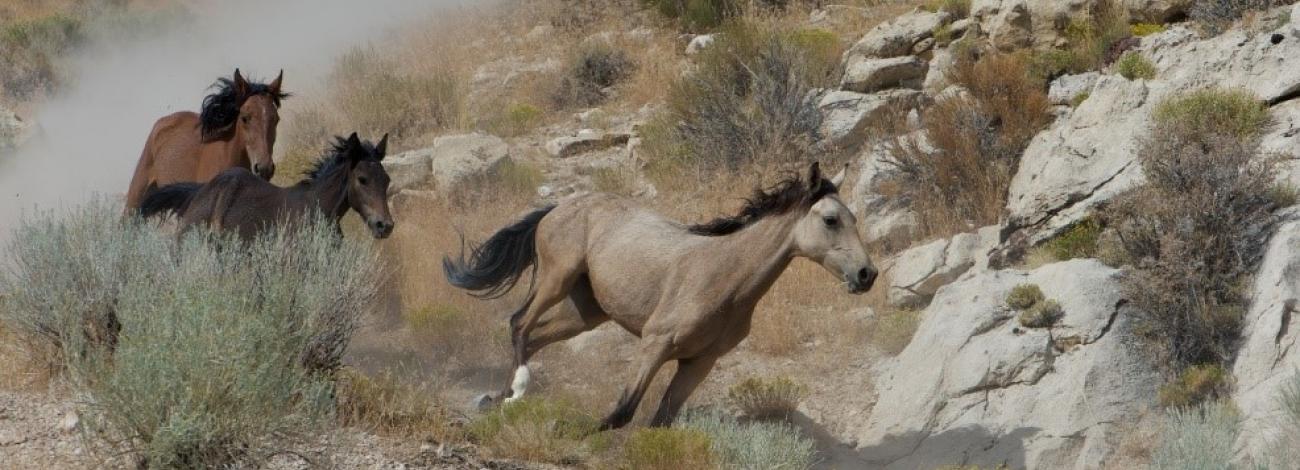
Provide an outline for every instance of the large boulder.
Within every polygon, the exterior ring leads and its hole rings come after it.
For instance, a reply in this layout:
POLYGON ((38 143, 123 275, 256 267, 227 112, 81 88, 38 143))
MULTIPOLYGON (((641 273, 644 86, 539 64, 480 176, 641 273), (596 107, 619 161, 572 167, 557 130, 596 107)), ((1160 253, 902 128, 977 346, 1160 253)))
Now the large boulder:
POLYGON ((545 146, 546 152, 553 157, 563 158, 594 151, 601 150, 616 146, 627 144, 632 136, 628 133, 614 132, 603 132, 590 129, 584 129, 571 136, 562 136, 548 141, 545 146))
POLYGON ((986 33, 992 45, 1000 49, 1011 50, 1029 46, 1050 47, 1062 39, 1062 31, 1075 19, 1085 17, 1088 11, 1097 4, 1097 0, 974 0, 971 4, 971 17, 980 25, 980 29, 986 33))
POLYGON ((1079 96, 1090 93, 1093 87, 1102 76, 1099 72, 1092 71, 1079 74, 1061 76, 1052 81, 1049 88, 1048 98, 1050 103, 1056 105, 1066 105, 1071 104, 1074 99, 1079 96))
POLYGON ((431 147, 406 152, 386 158, 384 164, 392 180, 393 191, 410 190, 433 190, 443 193, 451 192, 456 185, 472 177, 490 172, 509 159, 509 148, 505 141, 497 137, 480 133, 436 137, 431 147))
POLYGON ((1242 412, 1243 424, 1240 444, 1247 454, 1260 456, 1282 426, 1281 417, 1285 415, 1281 399, 1295 380, 1300 365, 1300 326, 1295 323, 1300 320, 1296 314, 1300 304, 1300 221, 1295 220, 1297 211, 1293 210, 1288 214, 1292 220, 1280 226, 1270 242, 1254 281, 1251 304, 1244 319, 1242 344, 1232 368, 1237 387, 1231 398, 1242 412))
POLYGON ((914 46, 923 40, 932 37, 935 29, 949 20, 951 15, 945 11, 928 12, 920 8, 875 26, 846 52, 846 57, 851 58, 855 56, 865 57, 888 58, 911 54, 914 46))
POLYGON ((822 116, 819 135, 824 145, 842 149, 852 149, 861 145, 868 136, 867 131, 872 125, 896 112, 903 111, 917 106, 923 94, 919 91, 907 89, 892 89, 870 94, 847 91, 834 91, 824 92, 817 100, 817 107, 822 116))
MULTIPOLYGON (((898 196, 892 188, 899 175, 899 170, 894 163, 890 145, 882 142, 867 146, 858 158, 859 177, 849 193, 848 206, 858 217, 866 242, 883 247, 887 253, 906 247, 919 233, 919 219, 907 200, 898 196)), ((921 134, 917 132, 903 138, 919 140, 921 134)))
POLYGON ((940 288, 956 280, 970 270, 980 271, 987 267, 987 253, 998 244, 998 226, 988 226, 974 233, 959 234, 949 239, 940 239, 902 252, 889 263, 887 300, 893 307, 916 308, 925 306, 940 288))
POLYGON ((1274 106, 1269 110, 1274 124, 1269 132, 1262 137, 1259 150, 1263 158, 1278 158, 1277 174, 1279 182, 1300 188, 1300 155, 1296 155, 1300 147, 1300 100, 1293 100, 1284 102, 1274 106))
POLYGON ((1094 260, 1073 260, 1044 266, 1031 271, 988 271, 967 276, 940 289, 923 316, 911 344, 883 369, 876 383, 879 396, 869 419, 855 431, 858 468, 914 469, 949 465, 1022 468, 1085 469, 1102 468, 1112 457, 1120 440, 1121 429, 1152 405, 1159 375, 1133 344, 1137 341, 1129 324, 1128 304, 1119 293, 1119 272, 1094 260), (1063 307, 1064 316, 1051 328, 1024 328, 1004 300, 1011 288, 1023 283, 1033 283, 1063 307))
POLYGON ((927 62, 915 56, 905 56, 890 58, 879 58, 859 57, 855 56, 848 61, 841 82, 841 88, 845 90, 863 93, 868 93, 888 88, 900 87, 919 88, 928 71, 927 62))

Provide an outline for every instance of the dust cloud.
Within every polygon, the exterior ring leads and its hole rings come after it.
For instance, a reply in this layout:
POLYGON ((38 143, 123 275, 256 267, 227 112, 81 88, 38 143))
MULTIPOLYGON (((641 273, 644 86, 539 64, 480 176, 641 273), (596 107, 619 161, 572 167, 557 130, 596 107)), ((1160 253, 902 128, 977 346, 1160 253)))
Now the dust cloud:
MULTIPOLYGON (((154 120, 179 110, 196 110, 216 77, 229 76, 237 66, 247 76, 268 81, 281 69, 285 70, 284 87, 289 92, 319 85, 335 57, 348 48, 374 41, 407 22, 447 13, 458 4, 450 0, 231 0, 193 2, 193 13, 174 27, 163 28, 153 37, 94 42, 69 59, 70 85, 36 111, 34 136, 13 155, 0 156, 0 243, 7 239, 22 215, 40 209, 59 208, 97 197, 117 198, 124 193, 154 120)), ((294 99, 286 100, 284 110, 293 110, 294 99)))

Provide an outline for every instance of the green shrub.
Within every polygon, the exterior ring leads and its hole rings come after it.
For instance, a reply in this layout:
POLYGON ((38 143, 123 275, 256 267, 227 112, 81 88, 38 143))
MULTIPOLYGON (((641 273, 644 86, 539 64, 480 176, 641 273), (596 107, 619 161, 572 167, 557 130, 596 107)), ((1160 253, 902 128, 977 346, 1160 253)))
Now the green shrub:
POLYGON ((1158 392, 1159 403, 1166 407, 1185 407, 1197 404, 1223 396, 1229 391, 1230 383, 1229 373, 1224 366, 1217 364, 1203 364, 1189 367, 1182 371, 1175 380, 1161 386, 1158 392))
POLYGON ((1090 92, 1080 92, 1071 98, 1070 103, 1071 107, 1077 108, 1090 97, 1090 92))
POLYGON ((361 133, 377 135, 389 132, 394 138, 417 137, 431 131, 459 127, 464 119, 465 89, 460 78, 449 72, 433 71, 416 76, 399 74, 394 63, 380 58, 377 52, 369 48, 354 48, 337 58, 330 79, 332 96, 341 113, 348 121, 345 126, 361 133))
POLYGON ((1240 431, 1240 417, 1234 406, 1229 402, 1217 401, 1190 408, 1171 409, 1165 417, 1159 444, 1152 453, 1151 469, 1156 470, 1215 469, 1230 469, 1234 458, 1236 441, 1240 431))
POLYGON ((570 464, 584 461, 597 451, 608 445, 604 436, 595 433, 599 426, 599 421, 574 404, 561 400, 550 400, 534 397, 526 397, 489 412, 469 424, 468 433, 478 443, 490 450, 494 455, 525 460, 561 464, 570 464))
POLYGON ((1163 363, 1177 371, 1192 364, 1220 364, 1231 358, 1247 299, 1245 281, 1255 269, 1275 221, 1272 212, 1276 205, 1269 191, 1274 185, 1274 158, 1256 158, 1260 131, 1268 126, 1269 117, 1262 105, 1245 91, 1206 89, 1185 97, 1174 97, 1156 105, 1155 127, 1138 149, 1138 158, 1147 180, 1146 185, 1114 199, 1102 213, 1104 225, 1115 231, 1123 256, 1133 266, 1121 285, 1137 309, 1136 325, 1163 363))
POLYGON ((716 410, 692 410, 679 419, 676 427, 701 431, 711 439, 714 459, 719 468, 751 470, 810 470, 816 462, 816 452, 813 441, 802 436, 797 429, 787 424, 778 422, 759 422, 743 423, 716 410))
POLYGON ((1163 24, 1145 23, 1135 23, 1130 26, 1130 31, 1133 36, 1142 37, 1159 33, 1164 31, 1168 28, 1163 24))
POLYGON ((733 385, 728 391, 727 397, 729 402, 746 416, 761 419, 775 418, 784 419, 797 410, 798 405, 807 393, 807 387, 797 383, 786 377, 764 378, 751 377, 733 385))
POLYGON ((687 174, 706 175, 715 170, 738 171, 753 163, 799 161, 808 155, 820 123, 820 114, 807 97, 814 86, 830 86, 836 80, 830 71, 838 66, 838 57, 806 49, 804 45, 821 43, 808 41, 810 34, 791 35, 769 26, 739 22, 727 25, 713 45, 696 56, 696 68, 670 86, 664 110, 643 130, 649 174, 668 176, 687 174))
POLYGON ((1239 139, 1252 137, 1261 134, 1268 129, 1270 121, 1267 105, 1248 91, 1240 89, 1205 88, 1191 93, 1185 96, 1170 98, 1158 104, 1154 112, 1155 121, 1160 125, 1190 134, 1226 134, 1239 139))
POLYGON ((1120 75, 1129 80, 1144 79, 1149 80, 1155 78, 1156 74, 1155 66, 1148 60, 1140 54, 1136 52, 1127 52, 1116 62, 1116 69, 1120 75))
POLYGON ((1073 18, 1065 25, 1063 33, 1066 43, 1063 48, 1043 50, 1032 53, 1029 63, 1033 74, 1044 79, 1050 79, 1065 74, 1074 74, 1101 69, 1116 59, 1118 53, 1123 51, 1131 35, 1126 10, 1114 1, 1101 1, 1092 5, 1089 12, 1084 16, 1073 18))
POLYGON ((1041 246, 1054 260, 1061 261, 1080 258, 1090 258, 1095 257, 1098 250, 1098 243, 1102 230, 1100 222, 1096 218, 1088 217, 1073 225, 1061 233, 1047 241, 1041 246))
POLYGON ((1275 207, 1283 208, 1295 205, 1300 199, 1300 190, 1295 186, 1288 183, 1279 183, 1270 187, 1268 197, 1272 202, 1275 207))
POLYGON ((503 136, 510 137, 524 135, 539 125, 543 121, 544 113, 539 107, 524 103, 517 103, 506 109, 497 119, 492 126, 495 133, 503 136))
POLYGON ((1 281, 1 290, 11 293, 2 320, 6 326, 60 345, 68 377, 80 397, 81 411, 94 442, 156 468, 218 467, 260 458, 268 446, 277 446, 329 414, 331 392, 328 371, 336 368, 359 319, 374 299, 380 274, 376 254, 369 242, 354 243, 340 240, 329 223, 310 223, 299 230, 272 232, 250 243, 194 231, 179 243, 152 225, 122 218, 116 204, 92 203, 60 216, 50 212, 21 223, 10 245, 9 260, 15 269, 1 281))
POLYGON ((1044 300, 1044 296, 1039 287, 1034 284, 1021 284, 1014 287, 1006 297, 1006 302, 1008 306, 1016 310, 1027 310, 1044 300))
POLYGON ((705 469, 714 468, 710 437, 702 431, 692 429, 672 428, 643 428, 635 430, 624 444, 624 463, 629 470, 662 470, 705 469))
POLYGON ((589 107, 600 103, 606 98, 605 90, 630 76, 635 68, 635 64, 630 60, 625 52, 600 42, 593 42, 580 48, 570 60, 566 73, 551 98, 557 107, 589 107))
POLYGON ((1064 312, 1058 302, 1054 300, 1048 299, 1036 303, 1031 307, 1022 311, 1018 317, 1019 324, 1027 328, 1044 328, 1051 327, 1064 316, 1064 312))
POLYGON ((719 26, 728 18, 737 16, 743 12, 743 2, 736 0, 642 0, 642 3, 654 9, 664 16, 679 20, 684 28, 691 31, 704 31, 719 26))
POLYGON ((921 6, 926 10, 932 12, 945 11, 953 15, 953 19, 959 19, 967 17, 970 11, 970 0, 928 0, 921 6))

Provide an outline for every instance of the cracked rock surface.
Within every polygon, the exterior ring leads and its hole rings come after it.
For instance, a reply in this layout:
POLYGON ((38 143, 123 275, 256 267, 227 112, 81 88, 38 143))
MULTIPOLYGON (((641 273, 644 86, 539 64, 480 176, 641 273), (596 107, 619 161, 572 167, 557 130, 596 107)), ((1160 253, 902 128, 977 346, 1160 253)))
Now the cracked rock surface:
POLYGON ((1133 419, 1154 402, 1157 374, 1137 350, 1123 310, 1129 308, 1119 292, 1118 271, 1093 260, 1073 260, 1044 266, 1031 271, 1009 270, 975 272, 937 290, 909 347, 883 368, 878 381, 879 398, 868 421, 857 429, 857 454, 863 467, 897 469, 930 468, 955 464, 994 467, 1005 464, 1013 468, 1101 468, 1112 455, 1119 441, 1117 424, 1133 419), (1020 283, 1036 283, 1047 297, 1059 301, 1065 316, 1052 328, 1024 328, 1015 320, 1016 314, 1004 304, 1007 292, 1020 283))

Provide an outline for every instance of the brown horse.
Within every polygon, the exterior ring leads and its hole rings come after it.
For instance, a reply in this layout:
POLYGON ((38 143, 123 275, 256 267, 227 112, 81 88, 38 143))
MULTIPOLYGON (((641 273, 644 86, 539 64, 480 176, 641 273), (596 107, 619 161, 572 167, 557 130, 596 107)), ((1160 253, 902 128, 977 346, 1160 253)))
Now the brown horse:
POLYGON ((878 275, 856 230, 856 219, 836 194, 844 172, 826 181, 814 162, 806 181, 793 176, 766 191, 756 191, 738 215, 692 226, 680 225, 616 195, 594 194, 580 196, 530 213, 517 223, 504 228, 456 260, 444 258, 445 274, 452 285, 476 292, 479 297, 498 297, 512 288, 531 265, 534 271, 527 301, 510 317, 516 372, 510 389, 503 393, 507 402, 523 396, 529 380, 528 359, 543 347, 574 336, 611 320, 640 338, 639 369, 611 414, 603 421, 602 430, 626 426, 659 368, 667 361, 677 360, 677 370, 651 423, 656 426, 669 425, 694 389, 700 384, 718 359, 748 336, 754 308, 793 259, 800 256, 820 263, 854 293, 867 292, 878 275), (568 297, 577 311, 549 308, 568 297))
POLYGON ((236 168, 226 170, 206 184, 180 183, 164 187, 147 194, 139 211, 145 218, 169 211, 178 214, 182 232, 195 224, 206 224, 215 231, 235 231, 242 239, 251 239, 260 232, 287 220, 295 220, 317 210, 336 226, 349 209, 357 211, 376 238, 383 239, 391 234, 394 227, 387 200, 390 179, 381 162, 386 153, 387 134, 376 144, 361 141, 354 132, 349 138, 336 137, 334 144, 297 185, 289 188, 278 187, 254 175, 248 169, 236 168))
POLYGON ((217 90, 204 98, 200 114, 187 111, 174 113, 158 120, 153 127, 138 162, 126 196, 126 208, 129 213, 138 208, 145 194, 154 188, 175 183, 188 182, 205 183, 227 168, 250 168, 259 176, 268 180, 274 175, 275 166, 272 157, 279 117, 278 110, 281 101, 290 95, 281 91, 283 72, 269 85, 247 82, 237 68, 232 79, 220 78, 213 86, 217 90))

